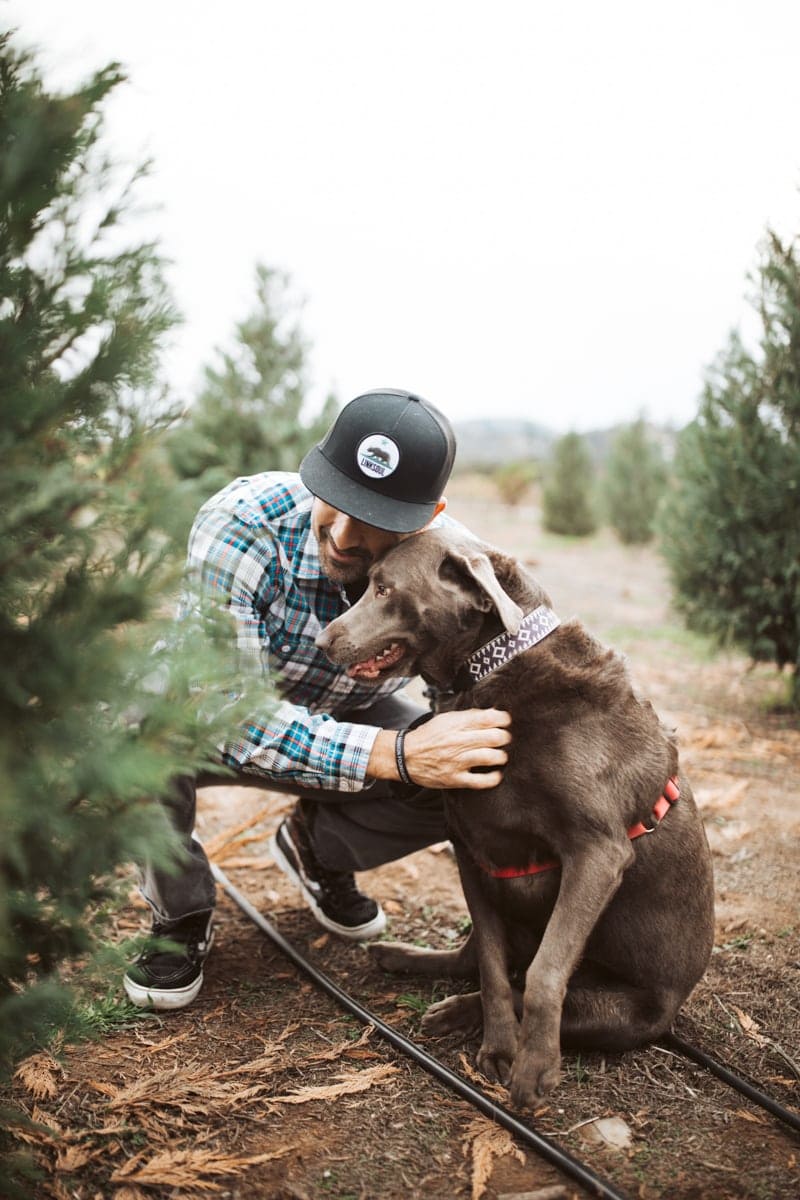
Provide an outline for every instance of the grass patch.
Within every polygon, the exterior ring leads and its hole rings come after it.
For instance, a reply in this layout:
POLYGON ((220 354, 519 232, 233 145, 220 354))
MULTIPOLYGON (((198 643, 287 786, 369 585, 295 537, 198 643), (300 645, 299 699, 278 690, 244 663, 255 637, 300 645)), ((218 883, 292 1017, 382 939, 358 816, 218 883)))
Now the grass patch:
POLYGON ((149 1009, 137 1007, 115 988, 108 991, 104 996, 82 1000, 76 1005, 68 1032, 69 1039, 90 1039, 105 1036, 118 1030, 129 1028, 143 1021, 160 1020, 158 1014, 149 1009))
POLYGON ((423 1016, 430 1004, 428 999, 418 994, 410 993, 405 993, 397 997, 397 1006, 409 1009, 419 1016, 423 1016))
POLYGON ((623 649, 633 646, 640 646, 643 642, 670 646, 678 649, 697 662, 711 662, 722 653, 712 638, 692 631, 683 626, 670 624, 648 627, 645 631, 640 627, 621 625, 612 626, 605 631, 605 640, 623 649))

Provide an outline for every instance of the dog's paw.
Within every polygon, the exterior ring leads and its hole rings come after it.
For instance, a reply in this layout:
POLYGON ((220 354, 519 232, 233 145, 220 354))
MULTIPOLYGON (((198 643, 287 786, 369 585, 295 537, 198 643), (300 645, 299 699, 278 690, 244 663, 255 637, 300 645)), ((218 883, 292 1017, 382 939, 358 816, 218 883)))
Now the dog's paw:
POLYGON ((412 969, 414 960, 419 957, 419 949, 413 945, 400 942, 371 942, 367 948, 370 956, 381 969, 390 972, 400 972, 412 969))
POLYGON ((513 1104, 520 1108, 534 1108, 543 1097, 558 1085, 560 1078, 560 1055, 545 1056, 536 1052, 520 1051, 515 1058, 510 1079, 510 1095, 513 1104))
POLYGON ((477 1055, 477 1064, 482 1073, 490 1080, 496 1081, 508 1087, 512 1074, 512 1065, 514 1061, 516 1052, 516 1044, 514 1040, 510 1039, 506 1041, 495 1041, 489 1042, 485 1040, 477 1055))
POLYGON ((422 1018, 421 1027, 426 1034, 437 1036, 453 1033, 457 1033, 465 1036, 478 1031, 482 1024, 482 1009, 479 992, 450 996, 431 1005, 422 1018))

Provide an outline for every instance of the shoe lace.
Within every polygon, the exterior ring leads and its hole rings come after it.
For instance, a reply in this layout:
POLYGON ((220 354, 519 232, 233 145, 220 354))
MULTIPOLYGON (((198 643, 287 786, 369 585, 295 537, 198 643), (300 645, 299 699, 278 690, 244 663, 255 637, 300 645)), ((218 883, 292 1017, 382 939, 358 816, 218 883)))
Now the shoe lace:
POLYGON ((338 901, 352 900, 363 901, 367 898, 358 889, 354 877, 351 873, 335 871, 324 868, 318 868, 317 872, 318 880, 323 889, 334 899, 338 901))
POLYGON ((301 851, 313 877, 324 892, 336 903, 349 902, 363 903, 368 899, 358 890, 353 873, 326 868, 316 857, 311 846, 307 831, 303 822, 297 820, 292 823, 292 830, 296 844, 301 851))
POLYGON ((150 935, 153 940, 160 939, 171 941, 181 948, 180 950, 148 944, 140 956, 140 961, 144 963, 152 961, 160 957, 173 956, 183 953, 188 960, 193 962, 201 955, 201 947, 205 940, 205 935, 178 929, 173 925, 154 920, 152 926, 150 935))

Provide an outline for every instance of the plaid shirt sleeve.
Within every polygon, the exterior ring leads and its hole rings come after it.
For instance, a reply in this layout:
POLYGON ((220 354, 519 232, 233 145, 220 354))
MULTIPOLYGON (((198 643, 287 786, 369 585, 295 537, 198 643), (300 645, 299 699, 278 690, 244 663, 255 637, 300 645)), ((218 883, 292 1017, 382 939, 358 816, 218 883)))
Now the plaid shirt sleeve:
MULTIPOLYGON (((311 788, 357 792, 367 787, 366 769, 378 728, 335 720, 332 716, 313 713, 306 707, 265 697, 263 705, 220 749, 223 762, 232 768, 311 788)), ((199 592, 230 612, 235 624, 239 671, 266 679, 269 674, 269 637, 262 615, 274 593, 280 569, 280 546, 261 521, 257 526, 222 507, 211 504, 200 511, 190 536, 188 561, 190 588, 188 603, 199 592)))
POLYGON ((305 708, 283 702, 266 716, 262 715, 245 725, 236 739, 229 740, 222 752, 223 761, 234 768, 285 781, 295 781, 304 787, 353 792, 362 790, 373 781, 366 779, 366 767, 379 728, 338 721, 329 716, 312 714, 305 708))

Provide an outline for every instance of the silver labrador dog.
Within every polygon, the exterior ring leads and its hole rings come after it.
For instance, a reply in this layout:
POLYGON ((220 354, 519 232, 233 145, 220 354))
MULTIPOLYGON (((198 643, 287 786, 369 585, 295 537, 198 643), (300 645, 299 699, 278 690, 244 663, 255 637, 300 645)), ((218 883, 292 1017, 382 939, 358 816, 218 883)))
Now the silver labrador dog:
POLYGON ((688 781, 679 768, 677 745, 648 702, 635 694, 622 658, 593 639, 576 619, 560 625, 542 588, 517 561, 489 546, 437 529, 408 537, 373 567, 365 595, 323 631, 317 642, 334 662, 367 679, 418 672, 444 695, 439 708, 495 707, 511 711, 513 740, 502 784, 489 791, 452 790, 445 795, 446 813, 474 929, 461 949, 443 952, 380 942, 371 948, 385 969, 480 980, 480 992, 453 996, 429 1008, 425 1024, 429 1032, 469 1032, 484 1024, 478 1064, 486 1075, 509 1084, 514 1103, 532 1107, 559 1079, 560 1045, 623 1051, 664 1033, 706 968, 713 942, 713 881, 709 849, 688 781), (513 987, 517 977, 524 982, 522 995, 513 987))

